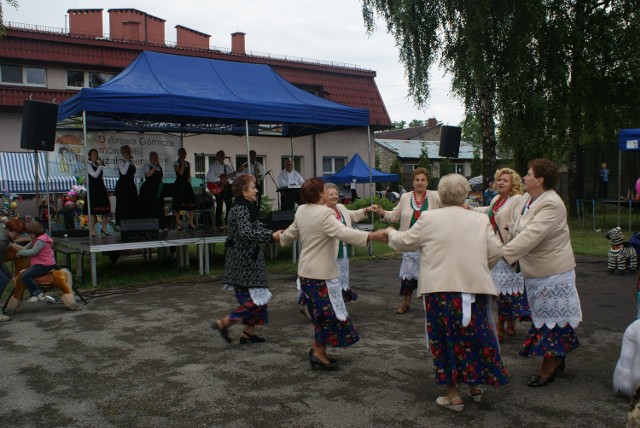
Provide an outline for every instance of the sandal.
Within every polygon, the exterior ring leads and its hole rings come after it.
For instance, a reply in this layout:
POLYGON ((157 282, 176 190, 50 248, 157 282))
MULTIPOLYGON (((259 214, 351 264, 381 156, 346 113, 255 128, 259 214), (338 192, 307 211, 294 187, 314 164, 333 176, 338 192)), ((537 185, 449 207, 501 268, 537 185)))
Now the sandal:
POLYGON ((462 402, 461 397, 457 396, 449 400, 446 396, 441 396, 436 399, 436 404, 442 407, 447 408, 454 411, 460 412, 464 409, 464 405, 462 402), (455 401, 460 401, 462 404, 454 404, 455 401))
POLYGON ((474 403, 481 403, 482 399, 483 391, 479 388, 470 388, 468 392, 468 396, 472 399, 474 403), (472 393, 472 390, 475 389, 476 391, 480 391, 475 394, 472 393))
POLYGON ((543 378, 543 377, 539 375, 535 375, 527 382, 527 386, 532 387, 542 387, 547 385, 555 380, 555 373, 550 376, 546 378, 543 378))
POLYGON ((406 303, 402 303, 402 305, 397 309, 396 313, 399 314, 404 314, 410 310, 410 306, 407 304, 406 303))

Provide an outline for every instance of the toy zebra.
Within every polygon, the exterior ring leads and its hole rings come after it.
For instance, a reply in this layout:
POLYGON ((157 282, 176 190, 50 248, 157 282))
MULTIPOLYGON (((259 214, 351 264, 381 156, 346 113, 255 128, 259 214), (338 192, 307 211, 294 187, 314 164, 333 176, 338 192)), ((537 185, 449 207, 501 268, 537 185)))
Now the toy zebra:
POLYGON ((608 269, 610 274, 612 274, 617 270, 620 275, 623 275, 627 268, 632 271, 636 271, 637 267, 637 254, 635 248, 627 242, 623 241, 620 226, 609 230, 606 235, 607 239, 611 240, 611 246, 608 253, 608 269))

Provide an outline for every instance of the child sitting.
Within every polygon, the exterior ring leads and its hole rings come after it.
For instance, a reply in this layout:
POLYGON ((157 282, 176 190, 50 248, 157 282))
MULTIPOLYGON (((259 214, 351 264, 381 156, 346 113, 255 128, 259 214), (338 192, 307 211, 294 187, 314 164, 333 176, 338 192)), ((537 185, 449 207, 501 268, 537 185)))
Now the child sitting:
POLYGON ((42 276, 56 268, 56 262, 53 247, 53 239, 47 235, 42 225, 34 220, 26 224, 26 231, 30 236, 32 240, 25 248, 17 253, 18 256, 31 257, 31 267, 22 272, 22 278, 26 286, 32 295, 27 302, 37 302, 46 298, 45 294, 41 290, 34 279, 42 276))

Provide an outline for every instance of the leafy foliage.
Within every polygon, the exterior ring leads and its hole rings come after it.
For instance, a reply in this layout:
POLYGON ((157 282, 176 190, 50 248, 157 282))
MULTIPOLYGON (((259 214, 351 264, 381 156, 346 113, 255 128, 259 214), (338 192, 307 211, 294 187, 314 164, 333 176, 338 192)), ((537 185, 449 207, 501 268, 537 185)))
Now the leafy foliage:
MULTIPOLYGON (((3 38, 6 33, 6 29, 4 25, 4 19, 2 1, 0 1, 0 39, 2 36, 3 38)), ((17 9, 18 7, 18 0, 4 0, 5 3, 9 6, 13 7, 17 9)))

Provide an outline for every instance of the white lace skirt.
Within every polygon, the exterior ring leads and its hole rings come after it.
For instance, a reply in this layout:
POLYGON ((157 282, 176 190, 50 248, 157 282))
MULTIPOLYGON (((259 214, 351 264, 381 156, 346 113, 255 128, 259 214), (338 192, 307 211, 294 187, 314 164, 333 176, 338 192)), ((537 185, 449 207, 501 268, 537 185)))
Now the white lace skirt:
POLYGON ((337 263, 340 271, 340 275, 339 280, 342 286, 342 289, 345 291, 349 289, 349 258, 343 258, 341 259, 337 259, 337 263))
POLYGON ((420 259, 420 250, 412 252, 406 252, 402 253, 402 261, 399 275, 401 279, 419 279, 420 259))
POLYGON ((524 277, 528 301, 534 326, 538 329, 544 325, 551 329, 557 325, 560 327, 564 327, 568 324, 575 328, 579 325, 582 320, 582 316, 580 302, 575 283, 575 271, 572 270, 567 272, 540 278, 524 277))
POLYGON ((520 293, 520 294, 524 293, 525 288, 524 279, 521 274, 514 271, 504 259, 500 259, 491 271, 492 278, 498 294, 501 295, 512 295, 520 293))

